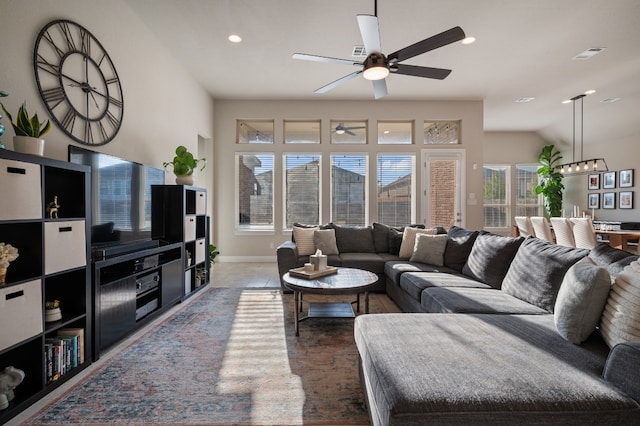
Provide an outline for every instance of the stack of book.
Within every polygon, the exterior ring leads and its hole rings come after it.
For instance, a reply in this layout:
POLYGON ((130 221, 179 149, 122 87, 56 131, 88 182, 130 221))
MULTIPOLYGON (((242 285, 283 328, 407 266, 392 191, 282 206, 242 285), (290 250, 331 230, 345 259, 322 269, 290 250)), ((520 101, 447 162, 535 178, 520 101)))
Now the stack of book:
POLYGON ((45 347, 46 382, 50 383, 57 380, 72 369, 81 365, 84 361, 84 328, 64 328, 57 331, 57 336, 45 339, 45 347))

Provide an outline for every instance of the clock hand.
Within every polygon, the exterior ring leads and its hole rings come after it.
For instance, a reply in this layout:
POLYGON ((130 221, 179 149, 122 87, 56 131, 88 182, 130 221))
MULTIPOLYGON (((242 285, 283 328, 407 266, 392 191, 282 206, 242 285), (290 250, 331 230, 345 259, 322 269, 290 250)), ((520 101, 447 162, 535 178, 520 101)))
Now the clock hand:
POLYGON ((100 109, 99 105, 93 93, 94 91, 92 90, 88 92, 91 96, 95 104, 97 109, 100 109))

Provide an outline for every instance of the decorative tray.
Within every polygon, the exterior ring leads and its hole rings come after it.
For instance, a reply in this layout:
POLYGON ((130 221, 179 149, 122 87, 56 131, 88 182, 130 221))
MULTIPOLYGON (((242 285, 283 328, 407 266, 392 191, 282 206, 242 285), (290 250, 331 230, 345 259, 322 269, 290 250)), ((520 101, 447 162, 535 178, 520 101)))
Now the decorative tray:
POLYGON ((325 276, 335 274, 338 272, 338 267, 329 266, 325 269, 316 271, 309 273, 304 271, 304 267, 296 268, 289 270, 289 274, 294 277, 309 279, 314 279, 325 276))

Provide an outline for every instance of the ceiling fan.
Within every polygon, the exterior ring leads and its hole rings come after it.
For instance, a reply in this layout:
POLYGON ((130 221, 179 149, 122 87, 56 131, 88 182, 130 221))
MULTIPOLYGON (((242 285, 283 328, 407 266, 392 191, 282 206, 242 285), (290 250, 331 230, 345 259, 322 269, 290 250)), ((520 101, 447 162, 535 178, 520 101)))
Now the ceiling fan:
POLYGON ((365 126, 346 127, 344 122, 340 122, 335 128, 333 131, 334 132, 338 134, 348 134, 352 136, 353 136, 357 135, 351 130, 365 129, 367 127, 365 126))
POLYGON ((376 0, 375 5, 375 15, 356 15, 361 35, 368 57, 362 62, 352 60, 299 53, 294 53, 291 58, 302 60, 343 64, 362 67, 363 68, 332 82, 314 91, 316 93, 324 93, 362 74, 364 78, 372 81, 375 99, 382 98, 388 94, 385 78, 391 73, 443 80, 452 72, 448 69, 425 67, 401 64, 404 61, 427 52, 450 44, 465 38, 465 32, 458 26, 418 42, 387 55, 382 53, 380 39, 376 0))

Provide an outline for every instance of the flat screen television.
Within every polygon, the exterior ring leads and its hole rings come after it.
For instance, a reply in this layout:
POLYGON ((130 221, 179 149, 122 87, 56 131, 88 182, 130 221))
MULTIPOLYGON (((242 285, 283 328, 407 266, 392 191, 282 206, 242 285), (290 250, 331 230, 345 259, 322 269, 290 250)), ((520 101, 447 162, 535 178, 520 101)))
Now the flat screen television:
POLYGON ((101 250, 111 247, 119 247, 123 250, 113 250, 121 252, 126 251, 125 245, 135 246, 152 241, 151 234, 151 185, 163 185, 165 180, 165 173, 163 169, 152 167, 106 154, 71 145, 68 145, 68 157, 70 162, 91 166, 91 206, 92 210, 91 239, 92 248, 101 250))

